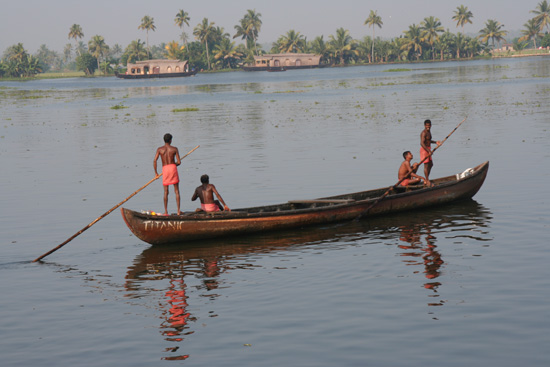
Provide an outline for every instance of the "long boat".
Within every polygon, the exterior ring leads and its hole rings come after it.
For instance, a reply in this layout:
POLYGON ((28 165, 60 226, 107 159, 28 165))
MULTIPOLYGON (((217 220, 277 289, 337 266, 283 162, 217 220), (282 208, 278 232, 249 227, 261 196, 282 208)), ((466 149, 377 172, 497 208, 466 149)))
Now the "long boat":
POLYGON ((199 212, 186 212, 179 215, 174 214, 165 216, 133 211, 125 208, 121 208, 122 215, 131 232, 142 241, 155 245, 159 245, 211 238, 280 230, 347 221, 374 216, 387 215, 392 213, 451 203, 460 200, 471 199, 480 189, 486 177, 489 166, 488 161, 473 168, 469 168, 462 173, 432 180, 433 186, 418 185, 409 187, 396 186, 309 200, 293 200, 280 204, 237 209, 215 213, 199 212), (390 189, 390 193, 384 196, 390 189))
POLYGON ((148 79, 163 78, 186 77, 193 76, 198 73, 198 69, 197 69, 186 72, 160 73, 140 74, 127 74, 121 73, 115 72, 116 77, 123 79, 148 79))

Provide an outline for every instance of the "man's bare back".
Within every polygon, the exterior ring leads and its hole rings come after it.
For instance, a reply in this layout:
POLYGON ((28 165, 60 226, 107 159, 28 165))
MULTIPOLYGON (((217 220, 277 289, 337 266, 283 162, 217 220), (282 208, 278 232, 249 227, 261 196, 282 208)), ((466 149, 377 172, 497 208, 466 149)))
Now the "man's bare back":
POLYGON ((214 185, 209 183, 209 179, 208 175, 203 175, 201 178, 202 185, 197 187, 193 195, 191 200, 194 201, 199 198, 202 205, 201 206, 203 209, 213 205, 213 204, 218 205, 221 209, 225 210, 230 211, 229 207, 226 204, 214 185), (214 195, 220 200, 222 204, 215 200, 214 195))
POLYGON ((172 134, 165 134, 164 137, 165 145, 158 148, 155 155, 153 165, 155 174, 158 179, 159 175, 157 168, 157 161, 160 156, 163 168, 164 205, 165 211, 164 215, 168 215, 168 196, 169 194, 168 187, 173 184, 176 198, 177 210, 178 215, 181 214, 180 207, 179 179, 178 175, 177 168, 181 163, 178 148, 171 145, 172 139, 172 134))

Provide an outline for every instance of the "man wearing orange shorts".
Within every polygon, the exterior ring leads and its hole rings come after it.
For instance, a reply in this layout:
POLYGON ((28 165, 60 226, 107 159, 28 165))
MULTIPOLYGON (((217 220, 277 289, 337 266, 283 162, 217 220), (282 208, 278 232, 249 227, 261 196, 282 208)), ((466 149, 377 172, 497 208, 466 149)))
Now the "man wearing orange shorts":
POLYGON ((209 176, 205 174, 201 176, 201 181, 202 185, 197 187, 193 195, 191 200, 194 201, 199 198, 201 202, 201 209, 197 209, 197 211, 213 212, 217 212, 223 210, 230 211, 229 207, 226 204, 214 185, 209 183, 209 176), (214 200, 214 193, 219 200, 214 200), (223 206, 221 205, 219 201, 223 202, 223 206))
POLYGON ((179 216, 181 214, 180 205, 179 178, 177 168, 181 163, 178 148, 171 145, 172 139, 172 135, 167 133, 164 136, 165 145, 158 148, 153 163, 155 174, 158 178, 159 175, 157 171, 157 161, 160 156, 162 163, 162 169, 164 193, 164 201, 165 215, 168 215, 168 202, 169 186, 173 184, 175 193, 177 206, 177 212, 179 216))
POLYGON ((435 143, 439 146, 441 143, 438 141, 433 141, 431 133, 431 124, 432 126, 431 120, 428 119, 424 121, 424 129, 420 136, 420 142, 421 146, 420 151, 420 162, 424 162, 424 171, 426 180, 429 180, 429 175, 433 166, 433 161, 431 155, 431 143, 435 143))
POLYGON ((416 174, 417 169, 419 165, 416 163, 411 167, 410 163, 413 157, 412 153, 409 150, 403 153, 404 160, 401 165, 398 171, 398 179, 401 181, 400 186, 406 186, 416 184, 422 180, 426 185, 430 185, 430 182, 423 177, 416 174))

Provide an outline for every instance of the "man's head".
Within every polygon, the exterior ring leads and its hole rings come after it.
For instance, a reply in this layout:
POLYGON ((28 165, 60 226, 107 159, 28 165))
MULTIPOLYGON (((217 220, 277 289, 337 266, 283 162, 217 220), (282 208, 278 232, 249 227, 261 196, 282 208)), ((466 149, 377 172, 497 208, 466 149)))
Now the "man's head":
POLYGON ((432 127, 431 126, 432 124, 430 119, 426 119, 424 122, 424 127, 428 129, 432 127))
POLYGON ((170 133, 166 133, 164 136, 164 142, 167 143, 171 143, 172 141, 172 135, 170 133))
POLYGON ((200 179, 202 184, 208 184, 209 182, 209 176, 207 174, 203 174, 205 175, 202 175, 200 179))
POLYGON ((405 151, 404 153, 403 151, 403 156, 406 161, 409 156, 410 156, 410 159, 414 158, 413 157, 411 152, 409 151, 405 151))

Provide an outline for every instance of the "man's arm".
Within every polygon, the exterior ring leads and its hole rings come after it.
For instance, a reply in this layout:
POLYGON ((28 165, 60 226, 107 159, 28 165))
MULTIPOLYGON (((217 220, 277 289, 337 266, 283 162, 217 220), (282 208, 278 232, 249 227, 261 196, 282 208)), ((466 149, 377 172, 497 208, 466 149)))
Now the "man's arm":
POLYGON ((196 189, 191 199, 193 201, 194 201, 199 197, 198 190, 199 189, 196 189))
POLYGON ((160 155, 159 149, 157 149, 154 159, 153 165, 154 169, 155 175, 158 176, 157 165, 157 161, 160 155))
POLYGON ((175 162, 176 166, 179 166, 181 163, 181 161, 178 149, 179 148, 175 148, 175 159, 176 157, 175 162))
POLYGON ((211 185, 213 191, 216 196, 221 202, 224 206, 224 210, 229 211, 230 211, 229 207, 228 207, 219 193, 214 185, 211 185))

